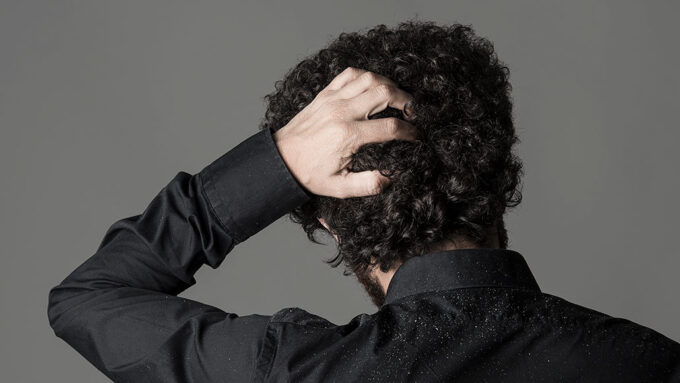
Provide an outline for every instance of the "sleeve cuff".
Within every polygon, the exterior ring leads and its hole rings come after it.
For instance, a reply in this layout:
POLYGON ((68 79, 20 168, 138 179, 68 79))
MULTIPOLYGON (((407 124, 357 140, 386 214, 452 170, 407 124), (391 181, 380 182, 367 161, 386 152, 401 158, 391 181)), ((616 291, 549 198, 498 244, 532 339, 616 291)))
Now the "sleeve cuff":
POLYGON ((270 129, 263 129, 249 137, 204 168, 199 173, 206 196, 220 222, 232 235, 235 242, 242 242, 293 209, 310 199, 313 195, 302 187, 289 170, 279 152, 270 129))

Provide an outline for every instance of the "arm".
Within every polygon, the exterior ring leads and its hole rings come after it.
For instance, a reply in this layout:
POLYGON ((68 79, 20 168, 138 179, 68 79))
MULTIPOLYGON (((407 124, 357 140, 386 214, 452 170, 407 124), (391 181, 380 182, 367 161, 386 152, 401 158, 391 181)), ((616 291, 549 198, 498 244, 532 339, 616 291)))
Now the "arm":
POLYGON ((54 332, 111 379, 118 381, 204 382, 213 380, 246 381, 251 374, 269 316, 259 315, 238 316, 205 304, 176 296, 195 283, 194 274, 205 263, 216 269, 233 248, 309 198, 307 193, 290 174, 278 151, 270 130, 261 130, 194 175, 179 172, 155 197, 141 214, 116 221, 108 230, 96 252, 49 293, 48 317, 54 332))
POLYGON ((181 171, 164 187, 141 214, 117 221, 109 228, 96 252, 50 292, 48 310, 50 323, 55 332, 107 376, 118 381, 173 382, 248 381, 256 364, 265 330, 271 316, 259 315, 238 316, 201 303, 176 296, 195 283, 194 274, 205 263, 216 269, 233 248, 309 198, 312 194, 342 198, 378 194, 390 180, 376 170, 347 172, 347 160, 362 144, 399 139, 415 140, 415 127, 403 120, 386 118, 367 120, 366 116, 390 106, 402 110, 411 97, 388 79, 359 69, 349 68, 339 75, 308 105, 273 136, 268 128, 255 134, 193 176, 181 171))

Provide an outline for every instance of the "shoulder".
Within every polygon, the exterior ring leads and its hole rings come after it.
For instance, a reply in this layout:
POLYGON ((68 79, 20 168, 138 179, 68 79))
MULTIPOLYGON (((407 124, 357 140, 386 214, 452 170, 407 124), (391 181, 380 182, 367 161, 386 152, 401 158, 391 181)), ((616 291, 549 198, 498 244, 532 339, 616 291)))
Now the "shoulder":
POLYGON ((586 338, 594 352, 596 356, 595 360, 598 364, 611 366, 611 371, 617 371, 621 376, 622 380, 635 378, 639 381, 649 381, 664 382, 669 381, 680 382, 680 344, 652 329, 623 318, 608 317, 592 323, 588 328, 589 333, 586 338))
POLYGON ((608 340, 622 340, 621 336, 625 335, 625 341, 635 341, 639 345, 647 343, 680 346, 679 344, 657 331, 628 319, 610 315, 551 294, 543 293, 544 300, 543 305, 544 313, 555 326, 569 329, 569 325, 573 325, 574 329, 584 330, 592 337, 601 341, 608 340))
MULTIPOLYGON (((328 359, 337 359, 344 354, 346 345, 350 344, 357 345, 368 338, 368 334, 372 331, 373 315, 365 314, 358 314, 347 323, 339 325, 319 315, 310 312, 300 307, 286 307, 274 313, 270 318, 265 334, 255 373, 255 381, 263 381, 268 377, 275 380, 290 381, 310 380, 309 377, 323 375, 320 371, 329 366, 328 359)), ((352 358, 344 358, 348 361, 352 358)))
POLYGON ((612 316, 549 294, 544 294, 548 319, 555 334, 573 340, 570 356, 583 361, 583 365, 589 365, 595 369, 614 373, 619 381, 627 381, 638 379, 637 381, 680 381, 680 344, 655 330, 625 318, 612 316))
POLYGON ((270 323, 275 325, 280 324, 293 324, 303 326, 307 326, 315 328, 332 328, 338 326, 325 318, 299 307, 286 307, 274 313, 270 319, 270 323))

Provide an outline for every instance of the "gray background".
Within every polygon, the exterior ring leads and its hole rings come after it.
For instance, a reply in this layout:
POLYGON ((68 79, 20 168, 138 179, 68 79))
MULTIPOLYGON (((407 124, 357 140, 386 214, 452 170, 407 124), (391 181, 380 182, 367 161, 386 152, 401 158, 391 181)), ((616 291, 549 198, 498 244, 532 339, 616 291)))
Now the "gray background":
MULTIPOLYGON (((107 228, 116 220, 140 213, 157 192, 180 170, 194 173, 256 131, 264 110, 263 97, 288 68, 325 45, 341 31, 353 31, 382 23, 391 24, 412 17, 444 23, 468 23, 495 43, 499 56, 511 69, 520 154, 525 163, 524 202, 507 216, 512 248, 524 254, 543 290, 584 306, 633 320, 680 341, 678 226, 680 192, 677 113, 679 105, 678 5, 671 2, 449 2, 291 2, 239 2, 205 3, 174 1, 2 1, 0 7, 0 188, 2 263, 0 270, 0 369, 3 382, 101 382, 106 378, 51 332, 46 315, 47 291, 94 252, 107 228)), ((235 249, 218 271, 206 267, 197 274, 198 284, 183 294, 231 312, 270 314, 285 306, 299 306, 342 324, 360 312, 375 312, 358 283, 321 262, 335 253, 329 236, 324 247, 309 243, 300 228, 284 217, 235 249)))

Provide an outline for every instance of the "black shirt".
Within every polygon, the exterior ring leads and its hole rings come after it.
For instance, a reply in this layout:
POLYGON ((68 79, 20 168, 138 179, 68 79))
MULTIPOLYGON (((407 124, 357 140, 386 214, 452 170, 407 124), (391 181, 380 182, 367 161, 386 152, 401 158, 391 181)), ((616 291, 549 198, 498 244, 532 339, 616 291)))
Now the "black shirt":
POLYGON ((204 263, 216 269, 233 248, 311 197, 293 177, 280 156, 269 130, 260 130, 194 175, 180 171, 153 199, 141 214, 119 220, 110 226, 96 252, 49 293, 48 317, 54 332, 112 380, 123 382, 466 382, 680 382, 680 344, 654 331, 632 322, 587 309, 541 291, 521 254, 510 249, 458 249, 432 253, 407 260, 395 273, 387 291, 385 304, 374 314, 359 314, 347 323, 338 325, 298 307, 287 307, 271 315, 237 315, 177 295, 195 283, 194 274, 204 263))

